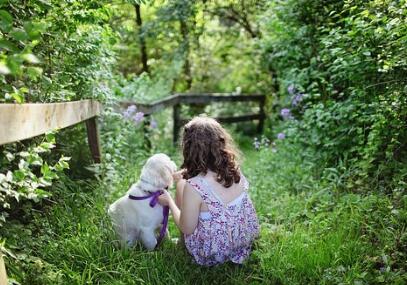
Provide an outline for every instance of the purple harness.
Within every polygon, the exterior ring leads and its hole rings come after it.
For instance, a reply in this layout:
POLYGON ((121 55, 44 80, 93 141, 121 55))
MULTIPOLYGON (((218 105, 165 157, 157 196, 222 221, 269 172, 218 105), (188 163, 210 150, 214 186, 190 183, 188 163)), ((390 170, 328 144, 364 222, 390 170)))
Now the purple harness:
MULTIPOLYGON (((138 197, 139 196, 134 196, 129 194, 129 199, 134 200, 145 200, 151 198, 149 205, 153 208, 158 202, 158 198, 162 193, 163 195, 163 190, 158 190, 155 192, 153 192, 146 196, 138 197)), ((159 236, 157 240, 157 243, 156 248, 157 248, 163 239, 165 235, 167 229, 169 213, 169 207, 167 206, 163 206, 163 218, 162 225, 159 236)))

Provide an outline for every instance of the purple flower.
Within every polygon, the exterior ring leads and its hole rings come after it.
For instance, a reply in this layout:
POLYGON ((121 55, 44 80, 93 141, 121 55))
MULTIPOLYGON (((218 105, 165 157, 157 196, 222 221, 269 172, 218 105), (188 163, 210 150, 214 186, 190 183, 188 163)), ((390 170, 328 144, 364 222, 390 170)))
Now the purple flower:
POLYGON ((123 112, 123 116, 127 119, 130 119, 135 112, 136 112, 137 108, 135 105, 131 105, 123 112))
POLYGON ((280 113, 284 120, 285 119, 291 118, 291 114, 290 109, 286 108, 284 108, 280 111, 282 112, 280 113))
POLYGON ((159 126, 158 125, 156 121, 155 120, 151 120, 150 124, 150 128, 155 129, 159 126))
POLYGON ((133 113, 136 112, 137 108, 136 105, 130 105, 127 109, 127 110, 129 113, 133 113))
POLYGON ((299 93, 295 95, 292 100, 292 106, 296 106, 303 100, 304 94, 300 93, 299 93))
POLYGON ((285 139, 286 135, 284 133, 280 133, 277 135, 277 139, 281 140, 285 139))
POLYGON ((142 121, 144 117, 144 113, 142 112, 137 112, 133 117, 133 121, 136 123, 138 123, 142 121))
POLYGON ((295 88, 293 84, 290 84, 287 89, 288 93, 292 95, 294 94, 295 90, 295 88))

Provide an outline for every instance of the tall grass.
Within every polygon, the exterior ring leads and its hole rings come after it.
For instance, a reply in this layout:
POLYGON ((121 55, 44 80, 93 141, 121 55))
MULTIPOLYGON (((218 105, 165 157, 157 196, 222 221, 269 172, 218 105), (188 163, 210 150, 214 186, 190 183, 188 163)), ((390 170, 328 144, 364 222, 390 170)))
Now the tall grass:
MULTIPOLYGON (((383 282, 401 284, 406 276, 401 267, 404 256, 393 257, 391 253, 400 252, 400 242, 405 234, 402 211, 395 212, 390 199, 380 195, 363 196, 351 193, 335 194, 331 185, 314 175, 315 166, 304 161, 304 154, 296 147, 280 144, 276 152, 266 149, 255 151, 246 146, 243 170, 251 184, 250 193, 254 201, 261 223, 261 236, 255 244, 253 253, 243 266, 226 264, 210 268, 196 266, 183 248, 167 239, 157 251, 147 252, 139 247, 128 249, 119 248, 106 211, 108 205, 125 192, 138 173, 140 162, 127 164, 128 172, 123 173, 115 188, 95 180, 81 180, 73 181, 67 177, 61 179, 55 189, 54 203, 43 205, 32 213, 32 219, 22 226, 18 226, 19 221, 14 221, 6 228, 1 229, 1 233, 15 257, 7 256, 6 261, 10 277, 21 284, 234 284, 363 284, 383 282)), ((171 222, 170 229, 172 237, 179 234, 171 222)))

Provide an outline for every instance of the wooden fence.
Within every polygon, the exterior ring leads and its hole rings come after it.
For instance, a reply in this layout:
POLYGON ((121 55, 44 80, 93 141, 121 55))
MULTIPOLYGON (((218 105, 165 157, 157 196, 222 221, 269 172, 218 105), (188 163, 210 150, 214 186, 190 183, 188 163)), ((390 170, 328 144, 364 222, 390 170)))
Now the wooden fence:
MULTIPOLYGON (((101 155, 97 123, 96 117, 100 115, 103 106, 99 102, 91 100, 83 100, 79 101, 58 103, 39 103, 17 104, 0 104, 0 145, 28 139, 48 132, 57 129, 65 128, 85 121, 87 129, 88 140, 92 156, 96 163, 101 163, 101 155)), ((7 276, 2 253, 0 252, 0 285, 7 285, 7 276)))
POLYGON ((134 105, 147 116, 159 111, 167 107, 173 107, 173 120, 174 124, 173 131, 173 141, 176 143, 181 126, 189 120, 180 117, 181 104, 189 105, 196 104, 201 104, 206 105, 215 102, 258 102, 259 106, 259 113, 242 115, 231 117, 222 117, 216 118, 219 122, 226 123, 230 123, 255 120, 258 120, 257 130, 259 133, 263 131, 265 116, 265 95, 255 94, 245 94, 237 95, 221 93, 206 93, 202 94, 176 94, 154 102, 147 104, 130 101, 124 101, 120 102, 120 107, 125 108, 134 105))
POLYGON ((7 276, 5 268, 4 260, 3 259, 3 255, 1 251, 0 252, 0 285, 7 285, 8 281, 7 280, 7 276))
POLYGON ((93 159, 96 163, 100 163, 101 159, 101 154, 98 134, 96 117, 101 113, 102 107, 101 103, 91 100, 83 100, 79 101, 58 103, 39 103, 17 104, 0 104, 0 145, 19 141, 37 136, 56 129, 65 128, 79 123, 85 121, 86 123, 88 140, 93 159))

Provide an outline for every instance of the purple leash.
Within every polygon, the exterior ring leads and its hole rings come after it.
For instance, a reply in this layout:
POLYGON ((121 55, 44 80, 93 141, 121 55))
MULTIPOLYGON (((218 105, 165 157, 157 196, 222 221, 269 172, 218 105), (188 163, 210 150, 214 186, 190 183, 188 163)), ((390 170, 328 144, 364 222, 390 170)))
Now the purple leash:
MULTIPOLYGON (((145 200, 151 198, 149 205, 153 208, 158 202, 158 198, 162 193, 163 195, 163 190, 156 190, 158 191, 150 193, 149 195, 140 197, 131 195, 129 193, 129 199, 134 200, 145 200)), ((156 248, 157 248, 163 239, 165 235, 168 224, 169 211, 169 207, 167 206, 163 206, 163 218, 162 225, 159 236, 157 240, 157 243, 156 248)))

